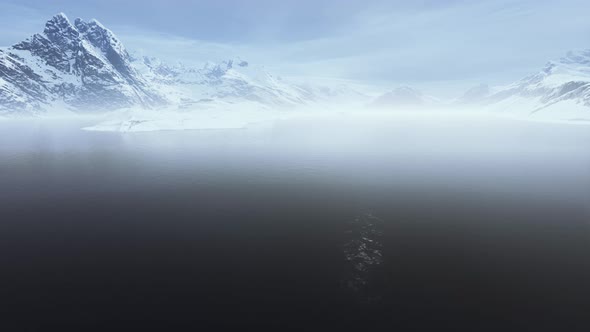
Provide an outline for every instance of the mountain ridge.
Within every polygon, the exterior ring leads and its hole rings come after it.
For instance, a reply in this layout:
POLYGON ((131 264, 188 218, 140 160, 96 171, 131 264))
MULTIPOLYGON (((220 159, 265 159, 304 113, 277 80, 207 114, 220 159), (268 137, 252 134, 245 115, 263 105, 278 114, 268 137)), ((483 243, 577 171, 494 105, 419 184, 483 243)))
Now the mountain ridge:
POLYGON ((474 87, 449 104, 409 87, 399 87, 368 101, 369 96, 345 85, 331 85, 321 86, 316 83, 293 83, 267 71, 265 67, 238 57, 229 57, 223 61, 207 63, 201 67, 186 66, 180 63, 171 65, 155 57, 129 52, 115 34, 95 19, 87 21, 77 18, 72 23, 64 13, 59 13, 46 22, 43 31, 9 47, 0 48, 0 115, 35 115, 57 110, 85 113, 101 112, 124 109, 160 110, 236 109, 236 106, 254 109, 284 109, 321 107, 383 109, 412 109, 478 107, 483 110, 563 119, 590 118, 590 50, 571 51, 558 60, 549 61, 541 71, 502 87, 490 87, 484 84, 474 87))
POLYGON ((8 48, 0 49, 0 114, 37 114, 61 108, 80 113, 98 112, 129 108, 152 109, 186 109, 215 107, 233 105, 244 102, 261 109, 272 107, 289 108, 311 105, 328 100, 341 94, 341 90, 324 87, 291 83, 265 70, 264 66, 258 66, 237 57, 195 68, 182 65, 169 65, 154 57, 130 53, 112 31, 95 19, 88 21, 76 18, 72 24, 65 14, 59 13, 46 22, 44 30, 8 48))
POLYGON ((38 33, 0 52, 0 106, 13 112, 24 111, 28 113, 38 113, 57 107, 64 107, 71 110, 100 111, 139 105, 148 108, 166 103, 165 98, 150 88, 146 81, 128 63, 129 54, 114 34, 95 19, 85 22, 78 18, 73 25, 64 13, 56 15, 46 23, 42 33, 38 33))
POLYGON ((478 90, 474 88, 470 89, 459 101, 465 105, 478 105, 489 111, 509 113, 560 119, 564 120, 580 116, 590 118, 590 49, 570 51, 564 56, 557 60, 549 61, 541 71, 523 78, 508 85, 492 89, 488 87, 478 90))

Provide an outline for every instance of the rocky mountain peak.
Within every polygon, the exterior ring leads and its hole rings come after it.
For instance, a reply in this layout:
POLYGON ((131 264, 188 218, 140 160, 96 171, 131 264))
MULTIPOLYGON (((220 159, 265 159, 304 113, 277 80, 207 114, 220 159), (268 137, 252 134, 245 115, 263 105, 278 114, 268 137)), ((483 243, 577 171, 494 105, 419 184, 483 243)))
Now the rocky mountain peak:
POLYGON ((79 18, 75 20, 75 26, 80 33, 94 46, 100 48, 103 52, 107 52, 110 49, 114 49, 120 53, 127 53, 122 44, 114 34, 112 31, 103 26, 100 22, 95 19, 86 22, 79 18))
POLYGON ((248 62, 236 57, 222 61, 218 63, 207 63, 203 69, 208 77, 214 79, 219 78, 226 74, 230 70, 234 69, 236 70, 246 68, 249 66, 248 62))
POLYGON ((130 57, 126 49, 113 32, 105 27, 97 20, 93 19, 88 22, 85 22, 80 19, 75 19, 75 26, 82 35, 84 39, 88 41, 93 46, 100 50, 114 67, 127 79, 133 80, 135 73, 130 64, 130 57))
POLYGON ((12 100, 23 100, 22 105, 33 105, 40 110, 50 108, 54 104, 65 104, 75 111, 103 111, 135 106, 150 107, 165 103, 165 99, 133 68, 129 55, 123 45, 113 33, 96 20, 86 22, 78 18, 71 24, 66 15, 62 13, 56 15, 47 22, 43 33, 35 35, 5 50, 4 54, 0 59, 0 69, 3 67, 18 68, 9 72, 0 70, 0 77, 6 88, 0 91, 0 108, 3 101, 12 100), (34 88, 36 93, 29 92, 34 88))
POLYGON ((75 43, 79 36, 79 32, 70 22, 65 14, 59 13, 47 22, 44 29, 44 33, 49 40, 63 47, 71 47, 75 43))

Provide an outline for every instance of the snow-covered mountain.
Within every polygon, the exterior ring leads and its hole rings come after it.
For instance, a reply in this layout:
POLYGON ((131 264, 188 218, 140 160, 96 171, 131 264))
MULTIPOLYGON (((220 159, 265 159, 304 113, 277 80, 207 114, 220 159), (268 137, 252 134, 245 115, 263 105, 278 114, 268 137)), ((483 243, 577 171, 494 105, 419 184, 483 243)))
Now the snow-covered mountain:
POLYGON ((149 108, 166 103, 164 97, 151 86, 134 68, 130 62, 130 57, 123 45, 112 32, 95 20, 87 22, 77 18, 73 25, 64 14, 58 14, 46 23, 43 33, 37 34, 9 48, 0 50, 0 111, 7 113, 21 112, 34 113, 58 108, 79 111, 102 111, 134 106, 149 108))
POLYGON ((381 109, 409 109, 426 108, 436 106, 439 102, 436 98, 424 94, 420 91, 407 86, 402 86, 379 96, 374 101, 369 104, 369 107, 381 109))
POLYGON ((187 110, 209 108, 230 108, 235 105, 245 109, 291 108, 331 102, 340 97, 354 95, 361 98, 361 94, 351 94, 350 89, 342 87, 324 87, 313 84, 301 84, 290 82, 272 74, 263 67, 238 58, 234 58, 216 63, 208 63, 201 67, 189 67, 181 64, 169 65, 156 58, 129 52, 112 32, 94 19, 88 22, 78 19, 72 24, 64 14, 58 14, 46 23, 43 33, 37 34, 11 47, 0 50, 0 114, 26 114, 65 109, 77 112, 107 111, 126 108, 187 110))
POLYGON ((461 97, 454 101, 455 103, 462 104, 466 104, 477 103, 482 102, 485 98, 489 97, 491 93, 491 89, 489 84, 481 84, 473 87, 466 91, 461 97))
POLYGON ((466 103, 482 105, 488 110, 513 114, 529 115, 560 120, 590 119, 590 50, 569 52, 566 56, 556 61, 550 61, 542 71, 506 86, 489 89, 485 85, 468 91, 461 100, 466 103))
POLYGON ((94 19, 87 22, 77 18, 72 24, 64 14, 57 14, 46 23, 43 31, 11 47, 0 49, 0 115, 35 114, 57 110, 68 110, 76 112, 97 112, 121 109, 134 109, 134 114, 142 110, 166 110, 187 111, 204 109, 243 110, 258 111, 272 109, 310 108, 333 109, 369 107, 375 109, 426 109, 462 105, 513 114, 544 116, 555 119, 590 119, 590 50, 571 52, 559 60, 550 62, 538 73, 506 86, 491 88, 486 85, 474 87, 450 105, 410 87, 399 87, 370 101, 369 94, 360 93, 350 84, 319 84, 318 80, 306 79, 304 83, 287 80, 270 73, 264 66, 238 58, 192 67, 178 63, 171 65, 151 56, 128 52, 115 34, 94 19))
POLYGON ((360 99, 367 97, 362 94, 342 85, 330 86, 297 83, 286 80, 267 71, 265 67, 244 60, 238 57, 215 63, 209 62, 200 67, 194 67, 186 66, 181 63, 170 65, 157 58, 138 54, 132 56, 132 63, 137 70, 161 91, 163 91, 173 103, 184 109, 209 107, 214 103, 235 104, 254 103, 261 107, 284 108, 311 106, 322 103, 332 102, 343 97, 354 96, 360 99))

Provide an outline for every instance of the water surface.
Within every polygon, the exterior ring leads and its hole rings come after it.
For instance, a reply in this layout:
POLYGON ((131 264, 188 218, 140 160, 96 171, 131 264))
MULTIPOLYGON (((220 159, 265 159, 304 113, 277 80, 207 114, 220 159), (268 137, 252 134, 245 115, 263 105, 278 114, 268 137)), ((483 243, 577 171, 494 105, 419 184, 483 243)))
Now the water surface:
POLYGON ((589 126, 527 122, 479 116, 381 116, 335 114, 329 116, 303 117, 252 126, 246 129, 153 132, 145 133, 104 133, 79 130, 89 124, 76 121, 0 121, 0 256, 2 287, 0 297, 7 330, 47 330, 57 327, 87 330, 176 330, 186 327, 256 326, 300 329, 399 328, 403 330, 435 330, 446 328, 474 331, 546 328, 563 331, 587 331, 590 296, 590 134, 589 126))

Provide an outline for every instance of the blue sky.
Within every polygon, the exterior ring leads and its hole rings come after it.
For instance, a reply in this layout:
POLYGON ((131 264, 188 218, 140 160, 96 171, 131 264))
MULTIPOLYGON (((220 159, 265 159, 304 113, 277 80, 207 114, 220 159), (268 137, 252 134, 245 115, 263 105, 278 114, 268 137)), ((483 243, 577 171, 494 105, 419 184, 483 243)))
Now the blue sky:
POLYGON ((64 12, 71 18, 96 18, 116 33, 129 49, 141 49, 146 53, 167 59, 193 63, 239 56, 255 63, 260 63, 285 76, 311 76, 353 79, 385 86, 411 85, 439 95, 453 94, 478 83, 503 84, 539 70, 550 59, 557 58, 570 49, 590 48, 590 23, 586 13, 590 12, 590 2, 579 0, 548 1, 544 0, 492 0, 470 1, 449 0, 405 1, 379 0, 242 0, 191 1, 181 0, 155 1, 113 0, 91 1, 58 0, 50 1, 28 0, 3 0, 0 4, 0 45, 10 45, 42 29, 45 21, 56 13, 64 12))

